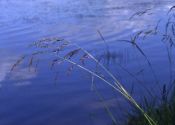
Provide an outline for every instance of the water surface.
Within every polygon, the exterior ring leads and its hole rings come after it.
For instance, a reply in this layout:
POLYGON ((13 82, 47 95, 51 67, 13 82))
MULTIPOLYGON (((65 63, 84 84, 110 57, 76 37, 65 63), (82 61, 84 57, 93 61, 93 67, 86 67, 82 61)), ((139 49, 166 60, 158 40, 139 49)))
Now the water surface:
MULTIPOLYGON (((146 92, 142 85, 127 72, 121 68, 121 66, 131 73, 144 84, 147 88, 157 91, 157 78, 161 86, 170 82, 174 73, 174 67, 169 63, 166 45, 161 40, 161 36, 153 36, 139 42, 140 47, 144 50, 144 53, 148 56, 153 68, 152 70, 140 52, 131 45, 117 41, 120 39, 129 39, 135 33, 141 30, 152 28, 161 19, 161 25, 158 30, 163 30, 169 8, 173 5, 174 1, 160 0, 101 0, 30 0, 26 1, 22 0, 1 0, 0 3, 0 81, 0 124, 5 125, 64 125, 70 124, 81 125, 106 125, 112 122, 105 110, 103 103, 101 103, 98 96, 91 89, 91 76, 77 68, 72 71, 71 75, 67 75, 68 64, 64 64, 55 68, 54 70, 50 70, 50 56, 45 56, 41 57, 37 72, 33 72, 29 71, 27 62, 20 66, 11 74, 10 69, 17 59, 26 53, 30 53, 35 50, 29 48, 29 44, 39 39, 53 36, 57 36, 73 42, 92 52, 96 57, 102 57, 104 64, 123 84, 129 91, 134 87, 134 95, 138 101, 146 92), (105 45, 98 32, 99 30, 105 39, 110 51, 110 56, 104 55, 105 51, 105 45), (131 19, 129 19, 134 13, 145 10, 149 10, 141 16, 136 16, 131 19), (56 75, 57 77, 57 82, 54 81, 56 75)), ((121 95, 116 92, 99 80, 95 79, 98 89, 105 97, 105 102, 112 110, 116 118, 122 119, 124 117, 117 114, 119 112, 125 112, 129 110, 128 105, 121 95)))

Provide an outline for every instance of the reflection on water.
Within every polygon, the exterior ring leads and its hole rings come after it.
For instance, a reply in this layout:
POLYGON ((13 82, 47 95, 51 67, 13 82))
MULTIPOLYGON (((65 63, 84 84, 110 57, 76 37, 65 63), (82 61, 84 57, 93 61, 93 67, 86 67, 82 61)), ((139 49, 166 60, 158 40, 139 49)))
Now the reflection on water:
MULTIPOLYGON (((12 73, 10 70, 13 64, 24 54, 30 54, 39 49, 35 48, 29 48, 29 44, 42 38, 56 36, 73 42, 88 50, 107 66, 110 71, 121 81, 126 88, 134 94, 137 101, 143 96, 139 94, 146 92, 145 87, 152 89, 158 85, 155 76, 161 86, 174 80, 173 54, 174 50, 166 43, 171 43, 172 47, 174 38, 168 37, 175 35, 169 33, 165 27, 168 19, 167 11, 173 5, 173 1, 161 0, 148 1, 142 0, 138 1, 134 0, 128 2, 127 0, 93 0, 95 1, 85 0, 82 1, 78 0, 30 0, 26 1, 20 0, 16 1, 12 0, 2 0, 0 3, 0 54, 1 58, 0 65, 0 98, 1 102, 0 107, 0 124, 5 125, 36 125, 40 124, 44 125, 55 124, 65 125, 73 123, 77 125, 88 124, 98 124, 103 125, 110 124, 111 120, 105 111, 104 106, 99 100, 98 96, 91 90, 91 76, 75 67, 72 68, 69 64, 62 63, 55 68, 51 69, 51 61, 54 55, 47 55, 38 56, 33 59, 34 65, 30 66, 31 61, 24 60, 12 73), (133 40, 135 35, 141 31, 144 31, 136 41, 141 50, 135 45, 123 41, 126 40, 133 40), (157 22, 162 19, 157 30, 162 32, 153 35, 152 29, 156 29, 157 22), (97 31, 100 31, 102 38, 97 31), (66 72, 70 70, 72 73, 66 72)), ((111 88, 103 84, 98 79, 94 79, 98 89, 105 98, 106 105, 109 105, 115 117, 123 119, 117 112, 126 112, 128 104, 119 94, 114 92, 111 88)), ((85 61, 85 65, 96 68, 94 64, 85 61)), ((66 53, 72 49, 68 47, 66 53)), ((173 27, 169 26, 170 32, 173 27)))

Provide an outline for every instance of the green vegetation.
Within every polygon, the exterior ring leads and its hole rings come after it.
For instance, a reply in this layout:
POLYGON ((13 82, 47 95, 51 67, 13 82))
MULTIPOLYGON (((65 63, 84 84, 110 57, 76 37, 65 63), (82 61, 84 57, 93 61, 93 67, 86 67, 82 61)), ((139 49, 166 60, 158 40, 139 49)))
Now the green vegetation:
MULTIPOLYGON (((159 105, 154 103, 155 104, 149 103, 145 98, 145 101, 143 101, 145 107, 144 107, 148 115, 157 122, 158 125, 175 125, 175 119, 174 121, 175 117, 175 92, 173 89, 174 92, 170 94, 172 95, 171 96, 169 100, 167 99, 168 95, 164 95, 165 93, 162 95, 161 101, 161 105, 160 103, 159 105)), ((133 114, 130 114, 129 116, 127 125, 147 125, 147 122, 144 117, 143 114, 140 113, 136 110, 134 110, 133 114)))

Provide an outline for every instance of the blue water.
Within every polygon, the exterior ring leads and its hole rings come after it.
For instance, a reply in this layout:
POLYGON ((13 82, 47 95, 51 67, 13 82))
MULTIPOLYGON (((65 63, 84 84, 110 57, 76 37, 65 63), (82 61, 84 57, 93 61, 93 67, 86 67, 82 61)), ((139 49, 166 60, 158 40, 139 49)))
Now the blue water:
MULTIPOLYGON (((12 72, 10 70, 12 66, 22 55, 31 53, 35 50, 28 45, 40 39, 54 36, 58 36, 77 44, 86 49, 98 58, 102 56, 104 65, 116 76, 123 85, 129 92, 133 88, 133 93, 136 100, 141 101, 142 97, 147 93, 144 86, 154 92, 159 93, 158 86, 161 87, 165 84, 169 83, 173 79, 175 68, 173 64, 174 56, 172 56, 172 64, 169 62, 166 44, 161 41, 161 35, 155 35, 143 40, 137 42, 149 59, 153 68, 151 69, 146 60, 140 52, 130 44, 119 42, 120 39, 128 39, 137 32, 144 29, 150 29, 161 19, 159 30, 163 31, 165 22, 168 17, 167 12, 175 2, 171 0, 119 0, 30 0, 26 1, 22 0, 0 0, 0 90, 0 125, 66 125, 70 124, 81 125, 104 125, 111 124, 111 120, 98 96, 91 89, 91 76, 83 71, 76 68, 68 75, 67 70, 69 66, 67 63, 57 67, 53 70, 50 69, 50 63, 51 57, 47 55, 39 57, 39 62, 37 72, 29 70, 27 61, 23 63, 12 72), (128 19, 135 13, 147 9, 151 9, 141 16, 136 16, 132 19, 128 19), (111 56, 104 55, 105 51, 105 44, 108 46, 111 56), (100 31, 107 42, 104 43, 97 31, 100 31), (131 74, 142 82, 140 84, 131 74), (125 69, 124 71, 121 66, 125 69), (57 79, 55 83, 55 78, 57 79)), ((98 79, 94 79, 100 93, 104 96, 106 105, 110 107, 114 115, 121 122, 125 115, 119 115, 130 110, 128 103, 120 94, 114 91, 107 85, 98 79)), ((94 64, 89 63, 89 67, 94 68, 94 64)), ((33 66, 31 70, 35 70, 33 66)))

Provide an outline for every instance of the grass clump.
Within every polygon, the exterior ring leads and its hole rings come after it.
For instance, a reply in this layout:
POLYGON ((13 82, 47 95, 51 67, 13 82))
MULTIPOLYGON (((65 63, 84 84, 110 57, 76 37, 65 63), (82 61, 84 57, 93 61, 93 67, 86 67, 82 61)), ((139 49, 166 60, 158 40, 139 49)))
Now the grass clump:
MULTIPOLYGON (((167 99, 168 95, 166 95, 162 94, 162 96, 160 104, 155 104, 158 102, 154 100, 153 102, 157 102, 155 103, 151 103, 144 99, 144 108, 149 116, 156 121, 158 125, 175 125, 175 91, 174 89, 169 98, 170 98, 169 100, 167 99)), ((147 125, 147 122, 144 117, 141 113, 134 109, 133 112, 134 113, 130 113, 128 118, 127 125, 147 125)))

